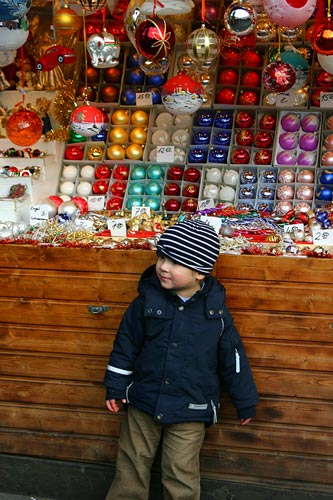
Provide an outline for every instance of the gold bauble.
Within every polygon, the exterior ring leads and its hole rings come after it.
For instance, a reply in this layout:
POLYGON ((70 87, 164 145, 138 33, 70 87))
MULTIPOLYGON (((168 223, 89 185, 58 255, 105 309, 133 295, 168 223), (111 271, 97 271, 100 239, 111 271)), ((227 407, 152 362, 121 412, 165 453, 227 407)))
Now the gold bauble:
POLYGON ((111 116, 111 123, 115 125, 127 125, 129 122, 129 113, 127 110, 121 109, 117 109, 119 110, 114 111, 111 116))
POLYGON ((143 156, 144 149, 142 145, 133 143, 134 144, 130 144, 126 149, 126 156, 128 159, 135 160, 141 160, 143 156))
POLYGON ((94 146, 90 148, 87 153, 87 158, 90 160, 95 161, 99 161, 102 159, 104 151, 102 147, 96 146, 94 146))
POLYGON ((53 25, 57 34, 66 36, 67 35, 71 35, 77 32, 81 25, 81 19, 79 15, 73 10, 68 7, 63 7, 56 11, 53 17, 53 25))
POLYGON ((127 141, 128 135, 128 131, 122 127, 115 127, 110 130, 109 137, 109 141, 114 143, 121 144, 126 143, 127 141))
POLYGON ((131 130, 130 135, 129 137, 131 142, 137 144, 145 144, 147 139, 147 130, 141 127, 135 127, 135 128, 131 130))
POLYGON ((124 147, 118 144, 113 144, 107 148, 106 154, 108 159, 111 160, 123 160, 125 157, 125 151, 124 147))
POLYGON ((142 110, 137 110, 131 114, 131 124, 137 126, 147 126, 149 122, 149 114, 146 112, 142 110))

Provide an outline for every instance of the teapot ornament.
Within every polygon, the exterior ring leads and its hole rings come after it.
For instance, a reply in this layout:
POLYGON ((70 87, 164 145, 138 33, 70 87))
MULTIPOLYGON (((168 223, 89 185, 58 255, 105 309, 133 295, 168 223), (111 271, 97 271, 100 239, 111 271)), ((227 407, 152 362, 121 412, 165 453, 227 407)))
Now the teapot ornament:
POLYGON ((103 32, 90 36, 87 42, 87 49, 91 59, 91 63, 93 67, 100 68, 104 68, 113 67, 119 64, 120 46, 119 39, 115 36, 103 29, 103 32))

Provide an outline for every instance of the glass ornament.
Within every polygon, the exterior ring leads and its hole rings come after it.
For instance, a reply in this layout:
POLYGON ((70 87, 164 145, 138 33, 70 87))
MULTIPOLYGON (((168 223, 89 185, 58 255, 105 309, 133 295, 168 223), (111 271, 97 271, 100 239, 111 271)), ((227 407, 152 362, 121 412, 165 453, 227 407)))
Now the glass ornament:
POLYGON ((119 64, 120 46, 119 39, 115 36, 104 29, 102 33, 93 35, 88 38, 87 43, 87 50, 90 56, 91 60, 91 65, 97 68, 107 68, 116 66, 119 64))
POLYGON ((323 70, 330 74, 333 74, 333 53, 332 55, 328 55, 319 53, 317 53, 317 58, 320 65, 323 70))
POLYGON ((10 118, 8 119, 6 127, 6 135, 15 145, 26 147, 33 145, 41 138, 43 127, 42 121, 34 111, 22 108, 12 114, 10 118))
POLYGON ((313 30, 311 40, 312 45, 314 49, 318 54, 329 55, 333 55, 333 22, 329 19, 323 23, 316 24, 313 30))
POLYGON ((81 26, 81 19, 79 15, 72 9, 68 7, 64 7, 59 9, 54 13, 53 20, 53 25, 57 34, 65 36, 75 34, 81 26))
POLYGON ((135 35, 138 27, 142 21, 146 20, 147 16, 143 13, 141 7, 145 0, 130 0, 128 6, 124 15, 124 23, 127 35, 130 41, 135 48, 137 48, 136 45, 135 35))
POLYGON ((156 16, 150 17, 140 23, 135 32, 135 41, 138 52, 150 61, 156 62, 166 58, 170 55, 175 43, 175 36, 174 31, 171 25, 165 21, 165 19, 156 16))
POLYGON ((279 26, 282 26, 290 28, 294 28, 299 26, 306 22, 312 15, 315 9, 317 2, 316 0, 279 0, 277 3, 276 0, 263 0, 263 6, 264 10, 270 19, 279 26))
POLYGON ((70 125, 72 130, 76 133, 81 135, 85 137, 91 137, 99 133, 104 126, 104 114, 99 108, 85 104, 76 108, 72 112, 70 116, 70 125))
POLYGON ((291 50, 285 50, 280 53, 281 60, 290 64, 295 68, 296 74, 296 80, 294 86, 293 84, 293 89, 298 89, 304 87, 308 83, 310 75, 309 66, 308 62, 306 60, 299 52, 291 50))
POLYGON ((263 69, 262 78, 263 84, 265 88, 271 91, 280 92, 284 92, 291 88, 295 84, 296 78, 296 71, 294 67, 290 64, 286 62, 279 60, 270 63, 263 69))
POLYGON ((7 66, 11 64, 15 61, 17 53, 17 52, 16 48, 15 50, 4 50, 0 51, 0 68, 3 67, 7 66))
POLYGON ((170 58, 162 58, 161 60, 155 61, 151 61, 145 57, 141 54, 139 56, 139 61, 138 59, 140 69, 147 75, 160 75, 165 73, 168 71, 170 64, 170 58))
POLYGON ((200 28, 194 31, 189 35, 185 43, 187 55, 193 60, 199 62, 208 61, 212 61, 216 59, 219 55, 220 51, 220 39, 217 34, 213 31, 209 29, 208 30, 204 24, 200 28))
POLYGON ((99 10, 103 8, 106 4, 106 0, 79 0, 80 5, 81 3, 82 8, 87 10, 91 12, 94 12, 99 10))
POLYGON ((29 23, 26 16, 18 20, 9 23, 10 27, 7 27, 5 22, 0 28, 0 50, 15 50, 19 48, 26 43, 29 35, 29 23))
POLYGON ((259 15, 257 21, 255 28, 255 35, 258 42, 266 42, 275 40, 276 36, 276 28, 273 22, 269 19, 267 15, 259 15))
POLYGON ((227 28, 231 33, 235 34, 240 36, 249 34, 253 31, 256 25, 257 15, 255 10, 251 4, 246 2, 235 0, 226 10, 224 16, 224 21, 227 28))
POLYGON ((197 111, 203 103, 203 97, 204 91, 202 86, 197 82, 195 80, 184 74, 179 74, 167 80, 167 82, 163 85, 161 94, 162 102, 167 110, 174 114, 188 114, 197 111))
POLYGON ((0 2, 0 17, 1 21, 12 21, 17 20, 21 18, 27 14, 32 5, 32 0, 6 0, 0 2))

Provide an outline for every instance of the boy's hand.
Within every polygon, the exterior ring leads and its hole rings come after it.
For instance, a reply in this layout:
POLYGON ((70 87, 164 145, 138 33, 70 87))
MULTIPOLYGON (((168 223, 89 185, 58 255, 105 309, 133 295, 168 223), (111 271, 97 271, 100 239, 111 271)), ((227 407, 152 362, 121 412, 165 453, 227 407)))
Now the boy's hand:
POLYGON ((243 426, 248 424, 253 419, 251 418, 247 418, 245 419, 241 419, 241 425, 243 425, 243 426))
MULTIPOLYGON (((106 400, 106 405, 109 411, 114 412, 118 412, 120 408, 118 404, 116 399, 109 399, 111 400, 106 400)), ((122 404, 123 403, 126 403, 126 399, 121 399, 122 404)))

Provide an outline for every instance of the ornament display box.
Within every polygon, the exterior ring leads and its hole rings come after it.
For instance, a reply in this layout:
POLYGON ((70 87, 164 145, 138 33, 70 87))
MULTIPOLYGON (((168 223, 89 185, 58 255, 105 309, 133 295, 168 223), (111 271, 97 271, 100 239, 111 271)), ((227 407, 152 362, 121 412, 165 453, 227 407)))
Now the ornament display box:
POLYGON ((30 211, 31 201, 28 195, 20 198, 14 199, 4 199, 0 198, 0 222, 11 222, 18 223, 23 222, 29 225, 30 221, 30 211))

